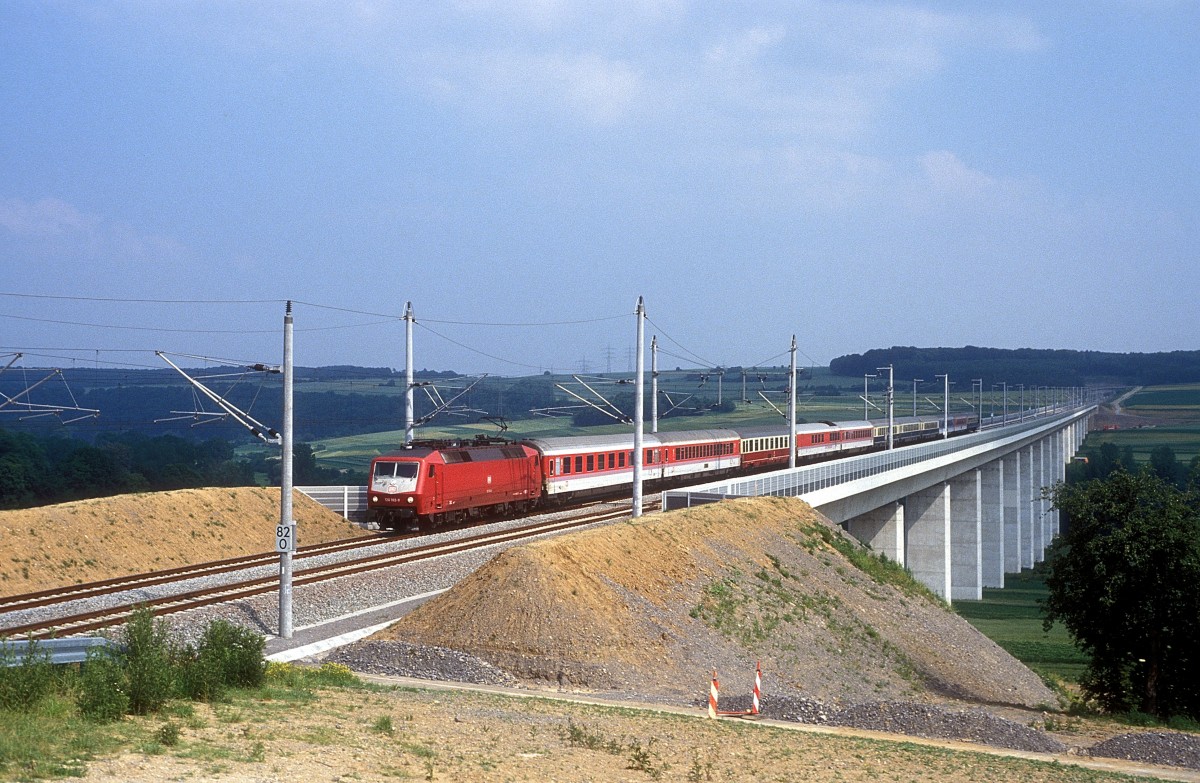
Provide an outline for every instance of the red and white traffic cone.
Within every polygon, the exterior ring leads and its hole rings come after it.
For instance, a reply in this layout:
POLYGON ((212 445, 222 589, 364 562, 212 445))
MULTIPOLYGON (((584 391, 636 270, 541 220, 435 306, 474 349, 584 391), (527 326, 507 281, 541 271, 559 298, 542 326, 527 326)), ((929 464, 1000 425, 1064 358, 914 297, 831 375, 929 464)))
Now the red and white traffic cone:
POLYGON ((756 671, 753 691, 752 714, 756 715, 760 714, 761 679, 762 675, 760 662, 756 662, 756 671))
POLYGON ((708 705, 708 714, 711 719, 716 719, 718 712, 719 687, 718 683, 716 670, 714 670, 712 676, 708 705))

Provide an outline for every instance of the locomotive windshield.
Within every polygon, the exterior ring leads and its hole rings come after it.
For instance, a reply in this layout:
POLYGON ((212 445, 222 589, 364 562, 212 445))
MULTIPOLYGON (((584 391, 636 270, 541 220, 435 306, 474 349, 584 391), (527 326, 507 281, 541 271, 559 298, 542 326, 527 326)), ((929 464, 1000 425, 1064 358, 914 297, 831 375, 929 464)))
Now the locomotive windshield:
POLYGON ((413 462, 376 462, 374 474, 374 479, 386 479, 394 477, 412 479, 418 476, 419 463, 413 462))

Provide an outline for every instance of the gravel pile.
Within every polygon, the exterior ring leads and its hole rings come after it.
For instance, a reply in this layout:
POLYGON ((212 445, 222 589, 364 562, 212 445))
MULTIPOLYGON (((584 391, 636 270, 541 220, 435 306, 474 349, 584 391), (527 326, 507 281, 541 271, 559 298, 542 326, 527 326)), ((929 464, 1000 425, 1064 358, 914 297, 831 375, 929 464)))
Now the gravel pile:
POLYGON ((835 725, 938 739, 970 741, 993 746, 1033 752, 1056 753, 1066 752, 1067 746, 1042 732, 1029 727, 980 710, 950 711, 932 705, 903 702, 877 702, 850 706, 831 716, 829 723, 835 725))
POLYGON ((1121 759, 1172 766, 1200 769, 1200 736, 1171 732, 1140 732, 1118 735, 1093 746, 1086 751, 1090 756, 1121 759))
MULTIPOLYGON (((810 724, 828 724, 832 715, 836 714, 837 710, 818 701, 798 696, 781 694, 772 694, 760 698, 760 713, 764 718, 810 724)), ((719 705, 720 711, 744 712, 752 708, 752 695, 740 695, 721 696, 719 705)), ((703 709, 707 709, 707 700, 695 700, 693 706, 703 709)))
MULTIPOLYGON (((933 705, 903 702, 878 702, 857 704, 840 709, 806 698, 787 695, 773 695, 762 699, 760 706, 762 717, 803 723, 839 726, 929 738, 965 741, 1031 752, 1062 753, 1067 752, 1067 746, 1042 732, 980 710, 950 711, 933 705)), ((720 699, 721 711, 744 711, 751 706, 751 697, 738 695, 720 699)), ((697 701, 694 705, 703 708, 708 703, 697 701)))
POLYGON ((411 677, 432 680, 465 682, 474 684, 511 686, 516 682, 509 674, 469 654, 444 648, 420 646, 398 642, 362 641, 336 649, 324 660, 345 665, 356 671, 382 675, 411 677))

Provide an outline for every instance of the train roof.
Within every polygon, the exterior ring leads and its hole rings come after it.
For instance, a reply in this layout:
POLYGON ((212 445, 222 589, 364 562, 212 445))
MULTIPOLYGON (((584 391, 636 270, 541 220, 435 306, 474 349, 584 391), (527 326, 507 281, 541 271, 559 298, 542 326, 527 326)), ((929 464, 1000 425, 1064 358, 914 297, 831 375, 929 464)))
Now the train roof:
POLYGON ((423 459, 435 454, 443 455, 447 462, 480 461, 495 459, 511 459, 525 452, 529 447, 517 442, 493 439, 487 441, 479 440, 414 442, 411 448, 401 449, 377 456, 373 459, 423 459), (471 457, 462 457, 463 453, 469 453, 471 457))
MULTIPOLYGON (((806 433, 835 431, 870 428, 874 425, 870 422, 862 421, 836 422, 819 422, 799 423, 796 427, 796 433, 806 433)), ((787 435, 787 425, 783 424, 776 425, 763 425, 748 427, 740 427, 736 430, 742 439, 781 436, 787 435)))
MULTIPOLYGON (((543 455, 550 456, 579 452, 633 450, 633 433, 623 434, 593 435, 540 438, 533 438, 522 441, 540 450, 543 455)), ((652 448, 687 443, 697 443, 720 442, 737 440, 739 436, 734 430, 700 430, 644 434, 643 439, 643 448, 652 448)))
MULTIPOLYGON (((594 435, 540 438, 527 439, 523 442, 537 449, 544 454, 560 454, 596 450, 621 450, 633 449, 633 433, 628 434, 594 435)), ((644 445, 649 446, 654 436, 645 436, 644 445)))
MULTIPOLYGON (((941 424, 942 416, 935 416, 921 415, 914 417, 910 415, 908 416, 895 416, 893 419, 895 425, 917 423, 925 423, 932 422, 941 424)), ((882 426, 887 427, 887 422, 885 418, 880 420, 870 422, 871 426, 877 427, 882 426)))
POLYGON ((665 432, 656 433, 655 437, 664 445, 671 445, 683 443, 700 443, 733 441, 739 439, 739 433, 731 429, 712 429, 704 430, 665 432))
POLYGON ((435 451, 427 446, 415 446, 411 448, 401 449, 376 456, 372 459, 387 459, 410 458, 420 459, 426 457, 435 451))

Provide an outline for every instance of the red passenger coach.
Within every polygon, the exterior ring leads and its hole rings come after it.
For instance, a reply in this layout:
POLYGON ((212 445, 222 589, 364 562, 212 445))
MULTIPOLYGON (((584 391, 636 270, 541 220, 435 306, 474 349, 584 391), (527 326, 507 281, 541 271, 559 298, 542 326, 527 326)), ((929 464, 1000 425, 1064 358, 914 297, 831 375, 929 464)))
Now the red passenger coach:
MULTIPOLYGON (((801 463, 846 456, 868 450, 873 446, 873 431, 870 421, 856 422, 826 422, 798 424, 795 431, 795 443, 797 462, 801 463)), ((740 428, 742 465, 749 469, 758 468, 762 469, 786 467, 789 462, 789 440, 786 426, 740 428)))
MULTIPOLYGON (((626 492, 632 484, 634 455, 632 434, 534 439, 526 442, 541 454, 546 498, 567 500, 610 495, 619 489, 626 492)), ((643 480, 654 486, 720 476, 734 471, 740 464, 737 433, 731 430, 700 431, 648 434, 643 437, 643 480)))
POLYGON ((382 528, 396 529, 424 525, 434 526, 493 513, 519 512, 535 506, 541 498, 542 478, 537 451, 522 444, 448 441, 414 443, 412 448, 372 459, 368 501, 369 516, 382 528))

